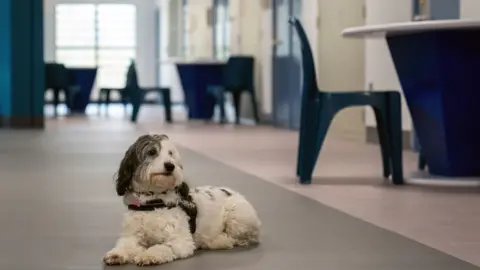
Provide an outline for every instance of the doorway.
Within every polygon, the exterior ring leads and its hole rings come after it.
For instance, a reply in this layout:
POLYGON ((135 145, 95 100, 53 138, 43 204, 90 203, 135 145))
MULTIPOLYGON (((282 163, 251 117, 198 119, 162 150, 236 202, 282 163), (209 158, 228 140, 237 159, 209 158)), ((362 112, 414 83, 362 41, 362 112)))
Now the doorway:
POLYGON ((272 68, 273 106, 272 119, 275 126, 289 129, 298 130, 300 125, 301 87, 301 66, 300 45, 297 37, 287 20, 292 16, 301 18, 302 10, 302 0, 272 0, 272 24, 273 28, 272 35, 273 44, 272 53, 272 68))

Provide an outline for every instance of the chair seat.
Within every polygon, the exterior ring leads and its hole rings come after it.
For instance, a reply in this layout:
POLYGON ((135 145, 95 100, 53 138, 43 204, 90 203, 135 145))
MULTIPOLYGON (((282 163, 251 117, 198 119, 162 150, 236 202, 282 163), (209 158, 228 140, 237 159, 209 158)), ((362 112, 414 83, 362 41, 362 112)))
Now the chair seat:
MULTIPOLYGON (((122 88, 101 88, 100 90, 99 103, 99 108, 103 102, 108 109, 110 102, 110 98, 111 92, 117 92, 121 95, 121 99, 124 106, 126 108, 128 102, 132 103, 133 109, 131 119, 132 122, 136 122, 136 121, 140 107, 144 100, 144 96, 149 93, 155 92, 161 94, 165 110, 165 118, 167 123, 172 123, 171 98, 171 93, 170 88, 166 87, 139 87, 137 82, 134 79, 132 84, 132 78, 136 78, 136 71, 132 65, 129 69, 131 70, 129 75, 127 71, 127 80, 126 87, 122 88), (130 84, 128 78, 130 75, 130 80, 130 84)), ((100 107, 99 110, 100 113, 100 107)))
POLYGON ((170 91, 170 88, 166 87, 142 87, 141 90, 148 92, 161 92, 170 91))
POLYGON ((390 94, 398 92, 396 91, 333 91, 318 91, 318 95, 315 100, 320 101, 324 101, 324 106, 330 107, 334 106, 336 108, 344 107, 363 106, 383 106, 386 99, 390 94))

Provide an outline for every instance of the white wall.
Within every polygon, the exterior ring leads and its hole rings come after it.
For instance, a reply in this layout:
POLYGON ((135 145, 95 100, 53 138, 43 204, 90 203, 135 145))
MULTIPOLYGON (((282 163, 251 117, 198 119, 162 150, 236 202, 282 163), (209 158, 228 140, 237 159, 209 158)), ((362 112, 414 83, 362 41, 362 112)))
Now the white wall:
POLYGON ((242 38, 241 37, 242 21, 244 6, 243 8, 241 0, 229 0, 229 8, 230 30, 230 54, 240 54, 242 50, 241 45, 242 38))
MULTIPOLYGON (((371 82, 375 90, 386 90, 390 89, 397 90, 401 90, 400 83, 394 67, 386 41, 383 39, 367 39, 365 52, 366 58, 365 71, 366 83, 365 87, 368 87, 371 82)), ((412 15, 412 8, 411 1, 401 0, 366 0, 366 25, 411 21, 412 15)), ((411 130, 412 128, 410 113, 404 102, 402 108, 403 130, 411 130)), ((366 125, 371 127, 376 126, 374 115, 371 110, 366 110, 366 125)))
POLYGON ((212 0, 188 0, 188 6, 187 11, 188 15, 189 49, 189 57, 197 59, 200 58, 212 58, 213 54, 213 34, 212 30, 211 25, 208 25, 208 18, 207 14, 212 7, 212 0))
MULTIPOLYGON (((229 11, 231 27, 231 33, 230 37, 231 47, 231 54, 241 54, 252 55, 256 58, 255 67, 255 83, 257 99, 261 109, 263 106, 263 94, 262 81, 264 78, 261 69, 263 62, 261 42, 263 34, 260 27, 262 18, 262 10, 260 0, 230 0, 229 5, 229 11)), ((207 16, 208 12, 212 7, 212 0, 192 0, 187 3, 189 3, 188 10, 190 49, 190 53, 189 58, 197 59, 202 58, 213 58, 213 44, 212 42, 213 34, 211 26, 207 24, 207 16)), ((245 99, 242 108, 242 114, 250 112, 250 100, 245 99)))
POLYGON ((183 102, 184 96, 182 87, 174 61, 181 50, 181 22, 182 20, 181 15, 182 13, 180 0, 155 0, 161 10, 160 19, 160 30, 161 34, 160 41, 160 59, 155 60, 159 61, 160 73, 160 83, 162 87, 169 87, 171 91, 171 98, 173 102, 183 102))
MULTIPOLYGON (((346 28, 365 24, 363 10, 365 0, 337 0, 333 1, 327 0, 321 0, 318 8, 320 17, 318 33, 317 73, 318 71, 320 89, 327 91, 354 91, 363 88, 365 79, 365 63, 364 42, 360 40, 346 39, 341 36, 341 31, 346 28)), ((349 108, 339 113, 335 118, 329 132, 333 133, 334 135, 354 140, 365 141, 365 129, 363 116, 365 108, 359 107, 349 108)))
MULTIPOLYGON (((230 12, 232 25, 235 25, 234 30, 236 27, 236 35, 232 33, 231 36, 231 40, 232 44, 236 44, 233 48, 237 50, 236 54, 243 54, 255 56, 255 68, 254 66, 255 82, 256 96, 259 109, 261 113, 264 104, 265 90, 262 86, 264 79, 266 79, 262 74, 262 68, 265 63, 262 60, 262 31, 261 27, 262 23, 262 13, 263 9, 259 0, 230 0, 231 5, 230 12)), ((244 95, 242 102, 242 116, 251 117, 252 115, 252 109, 250 99, 247 95, 244 95)))
POLYGON ((460 3, 460 18, 465 19, 480 19, 480 1, 478 0, 461 0, 460 3))
POLYGON ((55 61, 55 5, 62 3, 122 3, 135 4, 137 8, 137 57, 136 62, 138 70, 139 81, 142 86, 154 86, 156 82, 156 76, 155 72, 157 59, 154 58, 155 52, 155 23, 155 14, 156 0, 74 0, 44 0, 44 53, 45 61, 55 61))

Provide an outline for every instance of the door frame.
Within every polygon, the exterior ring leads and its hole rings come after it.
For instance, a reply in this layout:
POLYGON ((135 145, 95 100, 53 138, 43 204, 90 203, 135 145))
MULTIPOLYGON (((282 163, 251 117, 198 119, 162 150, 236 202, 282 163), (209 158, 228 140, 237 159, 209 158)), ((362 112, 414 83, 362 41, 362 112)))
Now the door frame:
MULTIPOLYGON (((271 0, 271 5, 272 13, 271 19, 272 23, 271 24, 272 28, 271 35, 272 44, 271 49, 272 51, 270 60, 272 69, 272 75, 270 79, 272 87, 272 115, 271 119, 273 125, 282 128, 290 129, 290 111, 288 111, 287 122, 283 123, 277 122, 278 121, 276 113, 279 111, 279 106, 286 103, 281 103, 277 100, 280 96, 277 91, 281 91, 282 90, 286 90, 284 94, 282 91, 281 95, 285 95, 289 95, 288 91, 288 87, 280 90, 274 87, 279 84, 276 80, 279 67, 275 64, 278 57, 277 52, 280 46, 287 46, 287 51, 284 52, 286 57, 294 55, 292 49, 293 41, 293 32, 291 27, 285 21, 286 32, 286 36, 285 40, 279 40, 279 32, 278 9, 280 1, 285 1, 281 4, 287 6, 288 17, 292 16, 293 8, 293 0, 271 0), (284 42, 287 44, 279 44, 279 42, 284 42)), ((285 81, 280 84, 284 85, 285 81)))
POLYGON ((155 60, 156 58, 155 65, 155 85, 160 87, 161 83, 161 70, 162 54, 161 49, 162 51, 162 30, 161 26, 162 20, 162 7, 157 6, 155 10, 155 60))
MULTIPOLYGON (((261 107, 265 117, 271 123, 273 119, 273 64, 274 51, 273 44, 274 31, 276 31, 273 18, 275 10, 274 0, 261 0, 264 6, 262 14, 262 60, 262 95, 263 95, 261 107)), ((314 61, 317 71, 318 69, 318 50, 319 24, 320 20, 319 15, 320 0, 310 0, 304 0, 303 5, 305 7, 307 1, 308 1, 308 8, 303 8, 302 7, 301 19, 308 37, 314 57, 314 61)), ((318 80, 318 72, 317 74, 317 82, 318 80)))
MULTIPOLYGON (((279 6, 277 0, 272 0, 271 11, 272 31, 271 36, 272 42, 271 51, 271 77, 270 77, 272 88, 271 94, 272 104, 272 114, 271 118, 274 125, 289 129, 298 130, 300 126, 301 94, 302 89, 301 76, 301 56, 297 33, 287 22, 283 23, 278 21, 279 6), (279 32, 285 34, 283 42, 287 42, 282 46, 288 46, 282 54, 278 55, 278 51, 279 32), (284 81, 280 82, 282 76, 278 72, 289 74, 289 78, 284 81), (288 83, 285 89, 274 89, 280 85, 282 86, 288 83), (281 27, 287 27, 287 29, 278 29, 279 25, 281 27), (280 106, 285 107, 285 109, 278 107, 280 106)), ((318 30, 318 3, 320 0, 286 0, 280 5, 286 5, 286 9, 280 12, 288 12, 287 17, 296 16, 302 23, 309 38, 309 40, 314 56, 314 62, 316 63, 317 42, 318 30), (308 1, 308 8, 304 7, 308 1)))

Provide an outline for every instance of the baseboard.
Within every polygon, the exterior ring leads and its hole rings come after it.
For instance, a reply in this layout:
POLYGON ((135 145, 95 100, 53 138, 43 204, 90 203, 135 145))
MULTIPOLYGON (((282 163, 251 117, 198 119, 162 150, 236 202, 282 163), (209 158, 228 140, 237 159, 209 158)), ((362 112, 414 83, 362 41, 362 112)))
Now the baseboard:
MULTIPOLYGON (((367 143, 378 144, 379 144, 378 132, 376 127, 366 127, 366 139, 367 143)), ((410 131, 402 131, 402 138, 403 148, 406 149, 411 150, 412 148, 412 132, 410 131)))
POLYGON ((44 118, 43 114, 42 116, 9 116, 11 117, 0 116, 0 127, 2 128, 21 129, 44 129, 45 125, 44 118))
POLYGON ((272 114, 262 113, 260 113, 260 120, 261 124, 268 125, 273 125, 273 123, 272 114))

